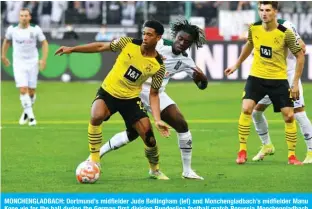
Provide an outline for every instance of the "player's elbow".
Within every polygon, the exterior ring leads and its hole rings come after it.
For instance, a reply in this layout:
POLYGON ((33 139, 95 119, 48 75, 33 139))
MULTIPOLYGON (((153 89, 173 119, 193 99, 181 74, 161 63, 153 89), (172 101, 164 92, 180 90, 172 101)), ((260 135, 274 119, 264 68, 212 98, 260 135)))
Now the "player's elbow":
POLYGON ((110 45, 104 42, 100 42, 102 43, 96 43, 98 44, 97 51, 97 52, 101 52, 106 51, 109 49, 110 49, 110 45))

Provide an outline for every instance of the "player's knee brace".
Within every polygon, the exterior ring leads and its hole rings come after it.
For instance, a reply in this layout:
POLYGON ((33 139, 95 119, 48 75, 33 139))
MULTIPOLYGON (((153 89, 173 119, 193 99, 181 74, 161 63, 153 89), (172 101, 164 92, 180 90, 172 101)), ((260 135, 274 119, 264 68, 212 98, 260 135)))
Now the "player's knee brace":
POLYGON ((132 130, 129 131, 129 130, 126 131, 127 135, 127 136, 130 142, 133 141, 138 138, 139 134, 136 132, 138 131, 132 130))
POLYGON ((149 147, 154 147, 156 145, 156 141, 152 130, 151 129, 149 130, 145 133, 145 137, 146 145, 149 147))

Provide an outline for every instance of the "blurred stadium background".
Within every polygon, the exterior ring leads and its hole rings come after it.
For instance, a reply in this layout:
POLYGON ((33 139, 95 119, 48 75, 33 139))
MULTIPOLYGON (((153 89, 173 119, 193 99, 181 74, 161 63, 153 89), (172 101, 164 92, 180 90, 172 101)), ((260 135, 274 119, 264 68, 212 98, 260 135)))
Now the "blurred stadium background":
MULTIPOLYGON (((1 188, 3 192, 103 192, 107 191, 122 192, 251 192, 311 192, 311 185, 307 182, 312 182, 311 166, 294 167, 287 165, 287 149, 284 133, 284 125, 280 114, 274 114, 270 107, 266 114, 269 120, 271 137, 277 149, 275 155, 269 157, 263 162, 249 162, 244 166, 236 166, 235 159, 238 146, 237 135, 237 122, 241 106, 241 98, 244 82, 250 71, 251 57, 246 61, 238 72, 229 78, 225 77, 223 71, 227 66, 234 63, 240 52, 246 36, 247 25, 258 20, 257 11, 257 2, 237 1, 228 2, 214 1, 190 2, 151 1, 147 2, 89 1, 50 1, 40 2, 1 1, 1 35, 2 39, 8 25, 17 23, 19 11, 24 6, 32 11, 33 23, 38 24, 42 27, 50 44, 49 56, 46 70, 40 72, 37 99, 34 109, 38 123, 36 127, 21 127, 18 122, 22 109, 20 104, 18 91, 14 85, 12 67, 1 69, 1 156, 1 188), (74 174, 77 165, 88 156, 87 126, 90 115, 90 105, 101 82, 112 66, 117 55, 109 52, 98 54, 74 54, 58 57, 52 56, 60 45, 74 45, 98 41, 109 41, 116 37, 127 36, 139 38, 142 24, 147 19, 157 19, 166 25, 166 38, 170 38, 168 28, 169 22, 178 16, 184 16, 205 30, 208 42, 204 47, 198 50, 193 48, 189 53, 211 81, 206 91, 200 91, 192 82, 186 81, 186 74, 175 75, 175 80, 184 81, 169 84, 166 91, 178 105, 188 122, 193 136, 193 166, 199 174, 205 177, 205 182, 182 180, 180 156, 175 133, 168 139, 161 138, 157 131, 155 134, 161 149, 161 168, 171 178, 170 182, 156 182, 147 180, 147 165, 142 147, 142 143, 139 139, 125 147, 104 157, 102 162, 103 173, 99 182, 94 185, 77 185, 74 174), (63 74, 69 74, 74 82, 68 83, 59 82, 63 74), (92 80, 96 82, 83 82, 92 80)), ((303 2, 289 1, 282 2, 279 16, 293 22, 307 45, 306 61, 303 76, 307 114, 312 117, 312 10, 312 2, 303 2)), ((125 128, 121 117, 117 113, 103 126, 104 142, 118 132, 125 128)), ((249 142, 249 160, 258 152, 260 144, 257 135, 252 127, 249 142)), ((303 161, 306 149, 303 137, 298 130, 297 156, 303 161)), ((12 48, 7 55, 12 60, 12 48)))
MULTIPOLYGON (((245 37, 247 25, 257 20, 257 1, 203 1, 199 2, 177 1, 172 2, 168 1, 159 2, 155 1, 60 1, 1 1, 1 36, 2 38, 8 25, 18 23, 19 11, 23 6, 29 8, 32 13, 32 22, 42 27, 50 43, 50 54, 46 71, 40 72, 40 79, 59 80, 62 74, 66 73, 70 74, 73 80, 100 80, 106 75, 113 63, 116 55, 112 53, 85 55, 71 55, 67 58, 56 58, 52 56, 55 49, 62 45, 73 45, 96 41, 109 41, 114 38, 126 35, 139 38, 142 24, 146 19, 157 19, 167 26, 165 38, 170 38, 168 27, 169 22, 179 16, 184 16, 194 24, 201 26, 206 32, 208 43, 205 47, 199 50, 192 50, 191 55, 201 69, 205 71, 210 80, 239 80, 246 79, 249 72, 250 60, 243 65, 241 71, 229 78, 224 78, 223 69, 234 61, 238 56, 245 37)), ((307 45, 307 57, 303 81, 312 80, 312 2, 302 2, 289 1, 280 3, 280 17, 289 20, 294 23, 307 45)), ((2 69, 2 80, 12 80, 12 67, 2 69)), ((183 73, 174 77, 179 81, 187 76, 183 73)), ((7 54, 11 56, 11 51, 7 54)))

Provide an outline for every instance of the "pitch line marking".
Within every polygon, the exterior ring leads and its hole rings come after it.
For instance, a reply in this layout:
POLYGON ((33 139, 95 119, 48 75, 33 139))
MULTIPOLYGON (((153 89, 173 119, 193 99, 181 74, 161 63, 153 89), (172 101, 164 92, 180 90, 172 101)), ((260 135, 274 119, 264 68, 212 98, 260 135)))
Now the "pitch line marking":
MULTIPOLYGON (((238 119, 195 119, 191 120, 187 120, 188 123, 193 124, 209 124, 218 123, 222 124, 227 123, 238 123, 238 119)), ((38 124, 39 126, 40 124, 47 125, 54 125, 69 124, 67 125, 74 124, 74 125, 77 124, 86 125, 90 122, 86 120, 62 120, 64 121, 58 120, 46 120, 40 121, 39 119, 38 124)), ((109 121, 104 123, 105 124, 124 124, 124 121, 122 120, 113 120, 109 121)), ((18 121, 1 121, 1 124, 4 125, 18 125, 18 121)), ((268 120, 269 123, 284 123, 284 121, 282 120, 268 120)))

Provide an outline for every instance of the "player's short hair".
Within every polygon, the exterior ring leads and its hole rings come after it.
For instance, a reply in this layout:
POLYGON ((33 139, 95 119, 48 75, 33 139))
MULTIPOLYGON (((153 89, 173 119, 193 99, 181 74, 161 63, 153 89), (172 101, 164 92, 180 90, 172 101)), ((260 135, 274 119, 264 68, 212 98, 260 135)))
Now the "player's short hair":
POLYGON ((170 27, 172 38, 175 38, 179 31, 183 31, 191 35, 195 44, 196 44, 197 48, 200 48, 207 42, 204 30, 200 29, 198 26, 190 24, 187 20, 181 17, 174 22, 172 22, 170 23, 170 27))
POLYGON ((146 27, 153 28, 158 35, 163 35, 164 31, 164 27, 163 26, 159 21, 155 20, 148 20, 144 23, 143 27, 146 27))
POLYGON ((26 8, 24 8, 20 9, 20 12, 23 11, 28 11, 28 12, 31 17, 31 13, 30 9, 26 8))
POLYGON ((279 5, 278 1, 259 1, 258 3, 260 7, 261 4, 266 5, 272 5, 272 9, 273 8, 277 10, 279 5))

